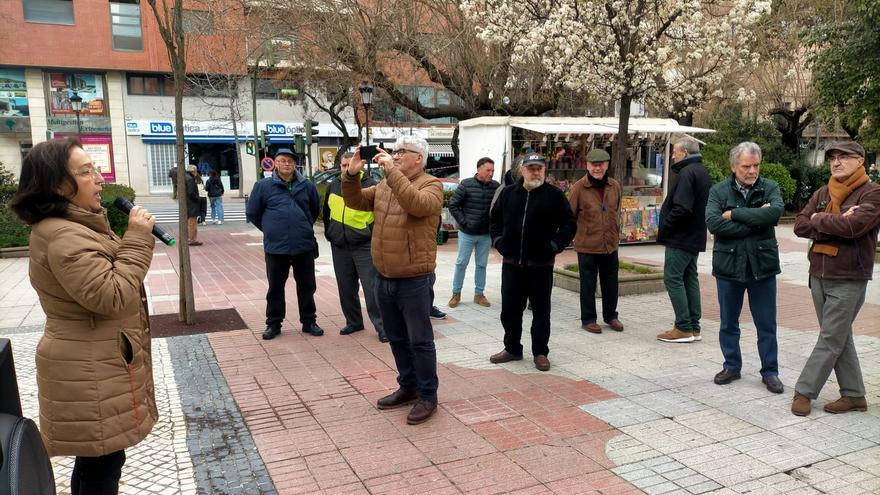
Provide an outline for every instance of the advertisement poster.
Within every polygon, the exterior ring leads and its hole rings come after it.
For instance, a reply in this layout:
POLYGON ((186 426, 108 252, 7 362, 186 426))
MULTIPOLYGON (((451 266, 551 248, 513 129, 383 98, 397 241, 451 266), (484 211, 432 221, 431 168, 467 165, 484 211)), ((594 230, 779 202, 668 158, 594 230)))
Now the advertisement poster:
POLYGON ((75 114, 69 99, 76 92, 82 99, 82 106, 81 115, 105 115, 104 89, 103 76, 95 74, 59 73, 49 73, 49 101, 52 114, 57 115, 75 114))
POLYGON ((0 68, 0 117, 24 117, 29 116, 28 100, 26 93, 26 86, 24 70, 18 69, 6 69, 0 68))
POLYGON ((100 134, 82 135, 78 136, 74 133, 56 133, 55 138, 72 137, 78 137, 82 145, 83 150, 90 155, 94 163, 95 167, 101 174, 104 182, 111 183, 115 183, 116 180, 112 149, 112 137, 108 134, 100 134))

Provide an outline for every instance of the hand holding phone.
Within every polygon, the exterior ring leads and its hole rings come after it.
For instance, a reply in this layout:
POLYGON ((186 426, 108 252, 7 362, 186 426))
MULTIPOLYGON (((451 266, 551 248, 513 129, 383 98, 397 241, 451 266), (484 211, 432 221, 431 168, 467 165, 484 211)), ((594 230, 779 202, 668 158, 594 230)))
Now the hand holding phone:
POLYGON ((360 152, 361 159, 362 159, 368 162, 372 162, 374 157, 379 153, 378 146, 374 145, 367 146, 363 146, 359 148, 360 152))

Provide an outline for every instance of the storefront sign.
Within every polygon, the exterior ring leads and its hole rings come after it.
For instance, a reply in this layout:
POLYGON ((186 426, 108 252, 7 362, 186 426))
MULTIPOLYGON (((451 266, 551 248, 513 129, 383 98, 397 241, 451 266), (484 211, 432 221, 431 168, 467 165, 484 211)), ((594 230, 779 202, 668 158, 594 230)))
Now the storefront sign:
MULTIPOLYGON (((126 134, 131 136, 160 137, 169 137, 174 135, 174 122, 167 120, 128 120, 126 124, 126 134)), ((402 136, 410 135, 427 139, 440 137, 446 134, 441 128, 379 127, 371 127, 371 138, 386 140, 392 140, 402 136)), ((232 125, 230 121, 184 121, 184 137, 233 136, 232 125)), ((304 124, 300 122, 258 122, 258 130, 265 131, 267 136, 278 138, 290 138, 298 134, 303 135, 305 131, 304 124)), ((321 123, 318 127, 318 133, 321 138, 330 137, 342 137, 343 133, 336 127, 329 123, 321 123)), ((238 126, 240 138, 252 139, 253 124, 249 121, 239 121, 238 126)), ((357 136, 357 126, 353 124, 347 124, 347 129, 349 136, 357 136)))
POLYGON ((50 113, 54 115, 70 115, 75 114, 70 99, 75 93, 82 98, 82 106, 81 115, 104 115, 106 111, 104 95, 104 80, 102 75, 59 72, 48 74, 50 91, 49 96, 50 113))
MULTIPOLYGON (((116 181, 112 147, 112 136, 108 134, 94 134, 92 135, 84 135, 78 136, 84 150, 92 159, 96 168, 101 174, 105 182, 112 183, 116 181)), ((56 133, 55 138, 66 137, 77 137, 76 133, 56 133)))
POLYGON ((25 117, 29 116, 29 109, 26 91, 26 84, 24 70, 20 69, 0 69, 0 117, 25 117))
MULTIPOLYGON (((80 128, 79 132, 83 134, 111 134, 111 119, 108 117, 94 116, 80 116, 80 128)), ((59 116, 57 117, 47 117, 47 123, 49 130, 57 134, 62 133, 72 134, 74 135, 78 132, 77 123, 75 116, 59 116)))
POLYGON ((30 133, 31 129, 29 117, 0 117, 0 133, 30 133))

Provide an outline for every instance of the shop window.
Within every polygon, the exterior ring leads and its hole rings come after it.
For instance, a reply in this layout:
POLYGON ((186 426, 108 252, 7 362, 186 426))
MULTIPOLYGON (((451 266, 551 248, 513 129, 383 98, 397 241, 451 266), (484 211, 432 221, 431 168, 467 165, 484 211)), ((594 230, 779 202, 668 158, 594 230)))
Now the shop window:
POLYGON ((49 72, 45 73, 47 85, 49 89, 49 106, 50 112, 53 116, 62 115, 73 115, 74 111, 70 99, 75 92, 82 100, 82 109, 79 114, 86 115, 106 115, 104 77, 100 74, 64 72, 49 72))
POLYGON ((128 95, 135 95, 158 96, 174 96, 174 86, 173 77, 161 74, 144 74, 128 73, 127 77, 128 95))
POLYGON ((207 11, 187 9, 183 9, 182 13, 183 29, 186 34, 200 34, 204 35, 213 34, 214 29, 213 16, 211 12, 207 11))
POLYGON ((25 21, 28 22, 74 25, 73 3, 72 0, 23 0, 24 14, 25 21))
POLYGON ((117 0, 110 3, 110 16, 112 32, 113 50, 128 51, 143 51, 143 43, 140 8, 137 0, 117 0))

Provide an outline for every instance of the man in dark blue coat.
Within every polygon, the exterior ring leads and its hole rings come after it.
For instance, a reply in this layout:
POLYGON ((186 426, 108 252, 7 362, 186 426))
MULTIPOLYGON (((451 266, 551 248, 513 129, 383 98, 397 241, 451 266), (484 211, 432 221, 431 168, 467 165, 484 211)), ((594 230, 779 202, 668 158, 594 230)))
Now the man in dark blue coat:
POLYGON ((316 336, 323 335, 323 330, 316 324, 316 308, 314 297, 316 290, 315 267, 314 261, 318 252, 313 226, 321 211, 316 187, 296 170, 295 156, 289 148, 280 148, 275 155, 275 170, 272 176, 261 180, 255 184, 246 208, 247 219, 263 232, 263 237, 268 285, 266 316, 266 328, 262 337, 268 341, 279 335, 286 312, 285 295, 285 285, 292 266, 296 284, 299 319, 303 326, 303 332, 316 336))

